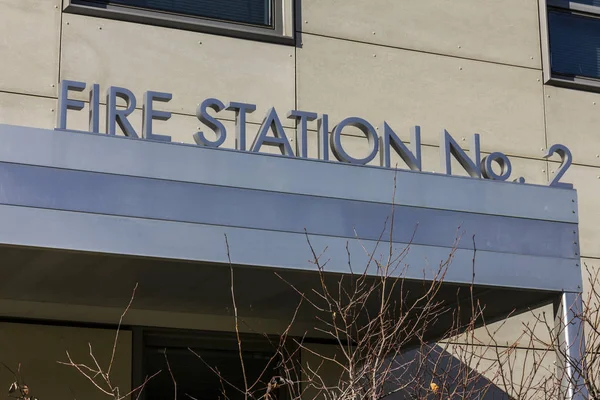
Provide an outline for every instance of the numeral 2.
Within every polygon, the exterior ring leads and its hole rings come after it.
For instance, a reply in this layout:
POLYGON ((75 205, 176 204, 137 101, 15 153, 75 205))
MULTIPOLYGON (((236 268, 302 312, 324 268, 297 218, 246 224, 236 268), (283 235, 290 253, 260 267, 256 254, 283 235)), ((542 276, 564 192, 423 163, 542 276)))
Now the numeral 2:
POLYGON ((550 158, 554 153, 558 154, 561 158, 561 165, 557 170, 555 176, 549 184, 549 186, 554 187, 566 188, 570 189, 574 188, 572 184, 559 182, 568 169, 571 165, 572 161, 572 155, 569 149, 565 146, 561 144, 554 144, 548 149, 547 153, 543 158, 550 158))

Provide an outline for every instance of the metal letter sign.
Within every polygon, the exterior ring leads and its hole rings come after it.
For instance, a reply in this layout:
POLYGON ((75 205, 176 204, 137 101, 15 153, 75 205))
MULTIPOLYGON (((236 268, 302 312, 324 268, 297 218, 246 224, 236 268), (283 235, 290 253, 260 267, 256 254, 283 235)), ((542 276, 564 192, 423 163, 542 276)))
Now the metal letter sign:
POLYGON ((294 157, 292 149, 276 111, 272 106, 267 114, 262 123, 258 133, 253 143, 251 151, 254 152, 259 152, 263 145, 274 146, 279 148, 282 155, 294 157), (269 131, 273 131, 273 136, 268 136, 269 131))
POLYGON ((345 119, 335 126, 331 138, 331 145, 333 154, 339 161, 354 164, 365 165, 375 158, 379 149, 379 140, 375 128, 370 123, 363 119, 355 117, 351 117, 345 119), (343 149, 341 138, 343 128, 347 126, 351 126, 359 129, 366 137, 370 148, 370 152, 366 157, 358 159, 351 156, 343 149))
POLYGON ((107 134, 112 135, 116 135, 116 125, 117 123, 125 135, 134 138, 139 138, 133 127, 127 118, 136 108, 136 99, 133 93, 129 90, 125 88, 115 87, 110 87, 107 92, 107 101, 106 124, 107 134), (125 110, 118 110, 116 102, 117 97, 125 100, 127 107, 125 110))
MULTIPOLYGON (((318 159, 328 161, 330 150, 338 161, 358 165, 370 164, 379 153, 381 167, 392 168, 392 150, 412 171, 422 171, 420 126, 412 127, 410 133, 410 149, 402 141, 389 124, 385 121, 376 129, 370 122, 358 117, 346 118, 333 127, 333 133, 329 134, 329 115, 292 109, 285 116, 296 121, 296 144, 294 153, 275 107, 269 109, 249 150, 246 139, 246 116, 256 110, 256 105, 242 102, 224 102, 215 98, 208 98, 198 105, 196 115, 199 121, 214 133, 214 138, 207 137, 203 131, 192 133, 195 143, 200 146, 219 147, 227 140, 227 129, 218 117, 223 112, 234 112, 235 124, 235 149, 242 151, 260 152, 263 146, 276 146, 283 156, 309 158, 309 122, 316 121, 318 159), (368 153, 358 158, 349 154, 342 143, 342 131, 347 127, 354 127, 364 135, 368 143, 368 153)), ((440 138, 440 158, 442 170, 445 174, 451 175, 453 157, 471 177, 508 182, 512 172, 512 164, 504 153, 494 152, 481 159, 479 135, 474 133, 468 155, 446 130, 442 130, 440 138), (499 172, 494 171, 494 162, 500 168, 499 172)), ((107 93, 106 134, 115 135, 117 123, 124 135, 134 138, 139 138, 128 118, 136 108, 137 101, 134 94, 126 88, 109 87, 107 93), (126 109, 117 109, 117 97, 126 102, 126 109)), ((170 142, 172 137, 153 133, 152 124, 153 119, 168 120, 172 113, 155 110, 153 102, 169 102, 173 96, 169 93, 147 91, 143 98, 143 115, 141 139, 170 142)), ((83 110, 85 102, 69 98, 69 91, 82 92, 87 87, 85 82, 62 80, 59 90, 57 130, 67 130, 67 110, 83 110)), ((555 144, 548 149, 545 159, 557 153, 561 158, 561 166, 548 186, 571 189, 573 185, 559 181, 571 165, 572 157, 568 148, 560 144, 555 144)), ((89 96, 89 133, 99 133, 99 84, 92 84, 89 96)), ((513 182, 524 183, 524 178, 518 177, 513 182)), ((222 116, 231 119, 231 114, 222 116)))
POLYGON ((167 102, 172 99, 172 95, 168 93, 164 93, 148 91, 144 95, 142 126, 142 136, 144 139, 161 141, 167 142, 171 142, 171 136, 161 135, 153 133, 153 127, 152 123, 154 119, 165 121, 171 119, 171 113, 169 112, 154 110, 153 105, 153 101, 167 102))
POLYGON ((207 139, 201 130, 193 135, 195 142, 199 145, 214 147, 218 147, 222 145, 226 138, 226 130, 223 124, 218 120, 207 113, 207 108, 211 108, 214 112, 218 112, 224 109, 225 105, 218 99, 209 98, 205 100, 198 106, 196 114, 198 119, 215 133, 216 138, 213 142, 207 139))
POLYGON ((416 126, 411 129, 411 142, 413 150, 412 152, 409 150, 386 122, 384 122, 384 129, 383 136, 381 139, 381 166, 388 168, 391 168, 391 148, 393 148, 411 170, 422 171, 421 154, 420 126, 416 126))
POLYGON ((297 150, 297 156, 303 158, 308 158, 308 122, 317 119, 318 115, 316 113, 299 111, 295 110, 288 111, 288 118, 292 119, 296 119, 297 123, 296 126, 297 132, 296 136, 297 150))
POLYGON ((571 153, 567 147, 560 144, 556 144, 551 146, 547 153, 544 157, 549 158, 552 154, 557 153, 561 158, 561 165, 557 171, 554 179, 550 182, 550 186, 553 186, 571 189, 574 186, 571 184, 558 182, 562 177, 570 166, 572 162, 572 157, 571 153))

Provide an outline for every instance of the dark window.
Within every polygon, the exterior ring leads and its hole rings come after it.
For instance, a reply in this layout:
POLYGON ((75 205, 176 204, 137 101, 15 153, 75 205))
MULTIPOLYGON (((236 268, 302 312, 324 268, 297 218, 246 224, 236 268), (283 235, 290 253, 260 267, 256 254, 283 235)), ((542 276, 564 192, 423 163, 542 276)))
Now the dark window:
POLYGON ((550 34, 549 33, 551 62, 553 72, 563 75, 600 78, 600 19, 568 13, 551 11, 548 15, 550 34))
POLYGON ((591 83, 600 79, 600 0, 577 0, 573 1, 553 0, 548 0, 547 16, 549 49, 549 55, 551 78, 581 82, 587 80, 591 83))
MULTIPOLYGON (((166 363, 167 358, 177 384, 177 390, 181 397, 200 399, 223 399, 222 388, 226 389, 227 398, 233 400, 243 399, 243 395, 225 383, 221 384, 219 377, 209 366, 218 370, 224 380, 236 387, 243 388, 244 383, 235 334, 230 333, 157 331, 143 333, 143 372, 137 376, 149 376, 158 371, 162 371, 146 385, 143 396, 145 400, 161 400, 173 398, 173 382, 166 363), (200 360, 194 352, 203 357, 200 360)), ((248 382, 253 383, 262 375, 263 379, 257 387, 266 388, 268 382, 272 377, 282 375, 275 363, 269 363, 275 351, 272 344, 260 335, 244 335, 242 339, 244 364, 248 382)), ((275 398, 282 400, 287 399, 285 390, 278 390, 275 398)))
POLYGON ((600 8, 600 0, 570 0, 570 2, 584 5, 599 6, 600 8))
POLYGON ((65 12, 73 13, 167 27, 222 35, 294 45, 293 11, 294 5, 294 0, 65 0, 65 12))
POLYGON ((113 4, 172 13, 219 20, 250 24, 251 25, 272 26, 271 5, 271 0, 104 0, 97 3, 109 4, 113 4))

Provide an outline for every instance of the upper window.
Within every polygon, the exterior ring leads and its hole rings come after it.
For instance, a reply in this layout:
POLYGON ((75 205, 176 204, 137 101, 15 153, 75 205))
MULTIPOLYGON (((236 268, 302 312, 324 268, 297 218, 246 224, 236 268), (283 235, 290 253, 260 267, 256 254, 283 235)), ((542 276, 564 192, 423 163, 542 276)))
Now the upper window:
POLYGON ((198 17, 263 26, 272 26, 271 4, 271 0, 221 0, 217 1, 211 0, 109 0, 98 2, 106 5, 110 4, 127 6, 142 9, 154 10, 184 15, 188 15, 198 17))
POLYGON ((193 30, 239 37, 257 40, 262 40, 293 44, 293 29, 292 6, 293 0, 104 0, 67 0, 65 11, 101 17, 105 17, 177 28, 193 30))
POLYGON ((546 81, 551 83, 588 88, 600 89, 600 0, 548 0, 543 12, 543 25, 546 29, 542 36, 547 42, 543 45, 544 55, 544 70, 546 81))

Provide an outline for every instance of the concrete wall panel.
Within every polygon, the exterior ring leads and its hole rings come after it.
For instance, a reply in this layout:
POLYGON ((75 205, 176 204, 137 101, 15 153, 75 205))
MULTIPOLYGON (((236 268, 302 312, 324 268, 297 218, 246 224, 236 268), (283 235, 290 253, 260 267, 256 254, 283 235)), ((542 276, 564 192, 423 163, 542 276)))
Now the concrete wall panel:
MULTIPOLYGON (((512 167, 512 173, 510 179, 511 181, 520 177, 524 177, 526 183, 542 185, 547 185, 548 181, 546 172, 547 168, 547 162, 534 159, 514 157, 509 157, 512 167)), ((498 168, 497 173, 501 172, 498 168)))
POLYGON ((600 166, 600 93, 596 93, 549 86, 545 86, 544 90, 546 95, 545 102, 548 145, 559 143, 566 145, 572 152, 575 163, 600 166))
POLYGON ((407 1, 387 0, 365 1, 357 0, 303 0, 300 29, 305 32, 371 43, 508 64, 539 68, 541 64, 537 0, 510 0, 496 1, 460 0, 456 1, 432 0, 407 1))
POLYGON ((7 124, 51 129, 55 126, 56 114, 55 110, 56 104, 55 99, 41 97, 0 92, 0 124, 7 124))
MULTIPOLYGON (((598 213, 598 198, 600 198, 600 169, 591 167, 572 165, 561 181, 573 183, 578 195, 579 221, 579 235, 581 255, 585 257, 597 258, 600 257, 600 231, 597 226, 600 226, 600 213, 598 213)), ((553 162, 550 165, 550 174, 554 173, 560 164, 553 162)))
MULTIPOLYGON (((294 108, 295 85, 294 70, 294 49, 290 47, 213 35, 82 16, 65 14, 63 27, 61 79, 81 80, 89 84, 100 83, 103 96, 109 86, 123 86, 133 91, 141 107, 143 94, 147 89, 173 93, 173 99, 163 107, 169 111, 194 115, 198 103, 209 97, 215 97, 224 102, 233 101, 255 103, 259 109, 249 117, 250 121, 261 122, 269 106, 274 106, 283 113, 294 108)), ((87 100, 87 94, 80 94, 79 98, 87 100)), ((233 118, 234 112, 223 112, 233 118)))
POLYGON ((303 49, 298 51, 298 107, 304 110, 329 113, 331 127, 347 116, 361 116, 376 125, 385 120, 401 135, 407 134, 410 126, 421 125, 423 141, 428 144, 438 144, 441 129, 445 128, 458 140, 476 133, 482 135, 482 149, 486 151, 502 151, 509 154, 538 157, 545 143, 541 71, 486 63, 357 43, 309 35, 303 35, 303 49))
POLYGON ((60 0, 0 0, 0 53, 2 60, 0 64, 0 91, 6 91, 51 96, 55 96, 58 77, 58 73, 60 26, 60 0))
POLYGON ((553 306, 551 304, 537 308, 491 323, 476 329, 472 332, 467 333, 448 339, 448 342, 461 344, 472 343, 483 346, 513 346, 525 348, 545 348, 540 341, 550 343, 550 334, 543 322, 537 321, 546 318, 551 327, 553 327, 553 306), (530 334, 534 331, 534 337, 530 334))
POLYGON ((555 387, 544 381, 552 376, 555 370, 555 363, 556 357, 554 352, 546 350, 519 348, 508 348, 489 346, 448 345, 447 351, 483 375, 513 398, 539 400, 551 398, 556 398, 555 387))

